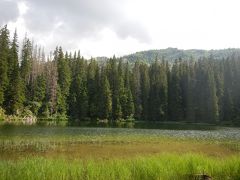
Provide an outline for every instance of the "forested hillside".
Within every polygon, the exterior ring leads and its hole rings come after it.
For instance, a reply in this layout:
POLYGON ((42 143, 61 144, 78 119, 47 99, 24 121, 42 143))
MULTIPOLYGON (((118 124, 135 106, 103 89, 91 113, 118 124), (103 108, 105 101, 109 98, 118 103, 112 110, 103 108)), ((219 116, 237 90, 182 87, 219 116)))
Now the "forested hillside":
POLYGON ((0 30, 0 105, 7 115, 11 115, 22 116, 26 111, 40 118, 59 117, 65 117, 72 121, 79 121, 93 119, 106 119, 110 120, 131 119, 149 121, 178 121, 201 122, 215 123, 220 122, 240 122, 240 56, 236 53, 227 53, 228 56, 217 58, 213 55, 195 60, 190 60, 184 57, 170 62, 163 59, 159 56, 150 64, 144 63, 146 57, 140 58, 133 63, 132 60, 125 61, 121 58, 112 57, 102 64, 93 59, 89 60, 84 59, 79 52, 72 53, 63 51, 61 47, 57 47, 52 56, 45 56, 44 51, 40 48, 36 46, 26 37, 20 50, 19 47, 16 32, 12 40, 9 39, 9 32, 6 26, 0 30))
POLYGON ((143 51, 128 55, 122 57, 130 62, 136 62, 138 59, 147 63, 152 63, 154 62, 156 58, 163 59, 164 59, 171 62, 176 60, 177 59, 192 60, 197 60, 200 58, 205 57, 207 58, 211 56, 215 59, 219 59, 220 60, 224 58, 226 58, 225 59, 233 54, 240 56, 240 49, 231 49, 211 50, 203 50, 197 49, 183 50, 175 48, 166 48, 168 49, 153 50, 143 51))

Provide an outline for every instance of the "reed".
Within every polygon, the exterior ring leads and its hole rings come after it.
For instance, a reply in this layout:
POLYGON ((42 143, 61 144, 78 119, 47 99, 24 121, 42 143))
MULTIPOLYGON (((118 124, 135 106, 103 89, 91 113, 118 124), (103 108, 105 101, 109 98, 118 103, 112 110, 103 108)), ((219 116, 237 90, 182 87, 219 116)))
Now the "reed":
POLYGON ((205 173, 217 180, 228 179, 236 180, 240 179, 240 156, 233 156, 222 159, 222 158, 211 157, 197 154, 187 154, 180 156, 176 154, 166 154, 162 154, 162 155, 146 157, 139 156, 139 157, 128 159, 114 159, 101 161, 91 160, 85 161, 77 160, 69 161, 65 159, 56 159, 37 157, 31 157, 15 161, 5 161, 7 160, 0 161, 0 179, 14 179, 18 180, 25 179, 45 180, 60 179, 86 179, 90 180, 101 179, 125 179, 134 179, 138 180, 149 179, 162 179, 166 180, 179 179, 188 179, 194 175, 205 173))

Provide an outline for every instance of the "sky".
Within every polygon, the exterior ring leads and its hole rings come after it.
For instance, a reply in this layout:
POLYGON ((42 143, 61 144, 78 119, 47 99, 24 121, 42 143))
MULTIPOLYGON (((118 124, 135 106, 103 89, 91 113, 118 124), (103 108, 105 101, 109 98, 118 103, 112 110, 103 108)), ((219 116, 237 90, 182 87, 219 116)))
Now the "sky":
POLYGON ((240 1, 238 0, 115 0, 16 0, 0 0, 0 27, 7 23, 12 35, 15 29, 17 30, 20 43, 25 35, 25 34, 36 43, 44 47, 45 51, 54 50, 56 46, 62 46, 64 50, 72 51, 76 50, 80 50, 82 55, 86 57, 109 56, 115 55, 120 56, 144 50, 155 49, 162 49, 172 47, 182 49, 212 49, 235 48, 240 48, 240 1))

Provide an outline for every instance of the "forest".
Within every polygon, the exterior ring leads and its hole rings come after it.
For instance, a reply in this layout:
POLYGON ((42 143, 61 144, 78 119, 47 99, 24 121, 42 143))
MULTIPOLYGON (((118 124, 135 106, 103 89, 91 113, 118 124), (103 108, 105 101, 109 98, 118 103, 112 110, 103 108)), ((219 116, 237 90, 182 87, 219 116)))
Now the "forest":
POLYGON ((217 59, 210 55, 206 57, 187 59, 178 58, 173 61, 168 61, 161 57, 156 57, 154 62, 148 63, 143 59, 139 59, 134 62, 129 62, 123 58, 118 58, 114 56, 104 61, 98 61, 93 58, 86 60, 79 52, 64 52, 61 46, 56 47, 53 53, 46 55, 43 48, 37 46, 27 36, 20 47, 16 32, 11 40, 9 31, 6 25, 0 31, 0 99, 1 115, 0 119, 6 116, 12 116, 21 117, 30 114, 39 118, 52 118, 67 119, 71 121, 98 120, 108 120, 112 121, 123 120, 156 121, 161 122, 168 121, 183 122, 226 123, 240 123, 240 56, 234 53, 221 59, 217 59))

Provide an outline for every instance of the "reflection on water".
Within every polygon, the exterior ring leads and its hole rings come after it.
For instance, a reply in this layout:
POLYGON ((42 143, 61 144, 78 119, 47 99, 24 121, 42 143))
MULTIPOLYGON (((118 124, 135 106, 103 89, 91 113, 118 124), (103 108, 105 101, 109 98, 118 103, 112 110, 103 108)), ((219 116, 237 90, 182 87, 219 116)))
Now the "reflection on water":
POLYGON ((186 124, 172 124, 148 123, 147 125, 143 123, 127 123, 125 122, 113 124, 107 123, 94 124, 93 122, 85 122, 83 123, 77 125, 79 126, 54 126, 46 125, 24 126, 4 125, 0 125, 0 137, 12 137, 10 136, 22 137, 26 136, 31 137, 36 137, 69 136, 87 136, 91 137, 95 136, 98 137, 110 135, 113 136, 117 135, 124 136, 132 135, 149 136, 165 136, 181 138, 185 138, 214 139, 231 139, 240 140, 240 128, 236 128, 220 127, 210 125, 186 124), (132 128, 126 128, 130 126, 132 128))
POLYGON ((218 128, 218 126, 210 124, 203 124, 189 123, 161 122, 154 122, 134 121, 130 122, 120 121, 107 122, 91 121, 83 121, 79 122, 69 123, 66 121, 41 121, 37 123, 39 124, 37 125, 44 126, 64 126, 83 127, 94 127, 113 128, 127 128, 146 129, 163 129, 182 130, 214 130, 218 128))

